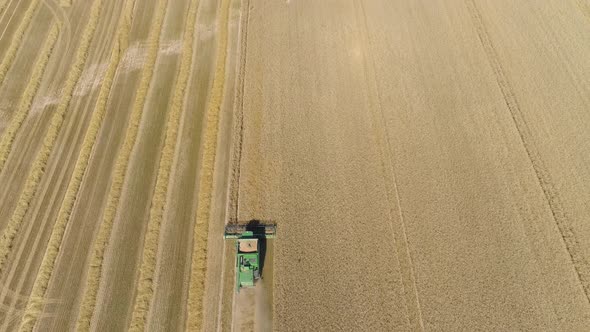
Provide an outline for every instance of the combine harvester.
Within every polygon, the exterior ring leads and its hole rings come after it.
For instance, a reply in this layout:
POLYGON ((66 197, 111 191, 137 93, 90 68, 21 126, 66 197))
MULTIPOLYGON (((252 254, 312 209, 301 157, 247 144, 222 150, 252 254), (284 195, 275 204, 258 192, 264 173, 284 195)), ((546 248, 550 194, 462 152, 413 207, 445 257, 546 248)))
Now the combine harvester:
POLYGON ((262 269, 264 264, 264 257, 266 250, 266 239, 274 238, 276 234, 276 225, 267 225, 261 224, 257 221, 253 221, 246 225, 232 224, 226 225, 225 230, 224 239, 236 239, 236 249, 237 253, 236 260, 236 286, 238 293, 242 287, 254 287, 255 281, 261 278, 262 269))

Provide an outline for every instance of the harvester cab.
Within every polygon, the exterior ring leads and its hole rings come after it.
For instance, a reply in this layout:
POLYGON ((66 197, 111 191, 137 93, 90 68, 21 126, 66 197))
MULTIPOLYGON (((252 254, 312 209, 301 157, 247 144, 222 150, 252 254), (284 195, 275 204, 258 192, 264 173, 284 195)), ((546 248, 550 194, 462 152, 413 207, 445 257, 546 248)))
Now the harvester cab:
POLYGON ((237 291, 244 287, 253 287, 256 280, 260 279, 264 262, 264 256, 266 248, 266 239, 275 237, 276 229, 276 225, 264 225, 256 221, 246 225, 230 224, 226 225, 224 238, 229 239, 235 239, 237 256, 236 259, 236 285, 237 291))

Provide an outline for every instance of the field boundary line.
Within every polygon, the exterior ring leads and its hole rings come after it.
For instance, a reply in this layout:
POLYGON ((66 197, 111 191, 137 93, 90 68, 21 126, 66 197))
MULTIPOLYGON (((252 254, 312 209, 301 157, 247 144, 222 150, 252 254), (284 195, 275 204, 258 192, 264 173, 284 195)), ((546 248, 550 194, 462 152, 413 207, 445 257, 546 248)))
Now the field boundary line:
POLYGON ((465 0, 467 8, 471 15, 474 26, 487 58, 494 72, 497 83, 502 94, 505 103, 521 141, 552 214, 553 220, 557 225, 563 241, 587 300, 590 304, 590 266, 583 253, 566 210, 562 206, 561 199, 549 172, 533 142, 532 135, 523 115, 513 89, 505 74, 505 72, 477 5, 473 0, 465 0))
POLYGON ((370 108, 373 115, 373 124, 378 133, 377 138, 381 151, 381 161, 388 201, 394 198, 397 212, 391 207, 389 219, 401 274, 402 288, 404 293, 409 326, 415 330, 424 330, 421 306, 418 294, 412 257, 410 252, 405 224, 394 166, 394 160, 392 154, 393 148, 389 134, 385 126, 386 120, 382 106, 381 97, 375 71, 376 63, 371 51, 372 44, 370 39, 365 8, 362 0, 355 1, 357 15, 362 16, 358 19, 362 29, 361 38, 368 53, 363 55, 364 59, 369 103, 374 104, 370 108), (395 222, 394 214, 400 222, 395 222))
POLYGON ((151 82, 160 46, 160 36, 167 9, 168 0, 158 0, 147 41, 148 48, 146 61, 142 70, 140 82, 129 120, 123 144, 118 154, 106 204, 105 211, 92 247, 92 254, 86 281, 84 294, 81 304, 76 326, 77 331, 89 331, 99 289, 105 252, 110 239, 114 221, 118 207, 122 189, 125 180, 129 159, 136 141, 145 103, 151 82))
POLYGON ((50 237, 47 248, 33 286, 31 297, 27 303, 24 315, 22 319, 19 331, 32 331, 43 309, 45 295, 61 245, 66 228, 70 220, 70 216, 96 140, 99 131, 102 126, 108 100, 116 73, 122 56, 128 45, 128 37, 135 4, 135 0, 126 0, 123 14, 120 19, 118 31, 108 68, 102 83, 89 126, 86 132, 80 153, 78 158, 55 224, 50 237))
POLYGON ((21 227, 24 217, 28 210, 30 203, 36 192, 39 184, 45 172, 47 162, 57 139, 76 86, 85 64, 89 47, 93 38, 103 5, 103 0, 95 0, 92 5, 90 17, 84 29, 79 47, 76 54, 75 61, 69 72, 67 78, 62 94, 61 100, 56 110, 51 119, 49 127, 44 137, 42 146, 38 152, 19 198, 15 209, 0 239, 0 273, 3 272, 5 262, 12 248, 14 238, 19 231, 21 227))
POLYGON ((38 57, 32 72, 31 77, 21 97, 19 105, 8 126, 0 139, 0 172, 2 171, 12 147, 15 138, 18 132, 28 115, 34 98, 37 92, 44 74, 47 65, 54 49, 60 30, 59 24, 53 24, 38 57))
POLYGON ((130 327, 130 331, 144 331, 154 291, 154 277, 157 260, 161 225, 164 217, 164 212, 167 206, 167 198, 170 176, 174 160, 179 132, 181 115, 184 108, 185 96, 192 66, 195 34, 195 26, 200 0, 190 0, 184 29, 181 62, 177 72, 173 98, 170 104, 170 110, 168 114, 164 145, 161 152, 157 177, 149 215, 147 230, 145 237, 139 276, 136 288, 134 305, 130 327))
MULTIPOLYGON (((239 187, 241 171, 241 166, 243 139, 244 134, 243 117, 244 94, 245 88, 245 76, 247 61, 247 50, 248 30, 250 15, 250 0, 241 0, 240 5, 240 22, 238 34, 238 61, 236 67, 237 72, 235 93, 233 109, 233 123, 232 151, 230 169, 231 174, 230 183, 228 190, 228 200, 225 223, 238 223, 239 213, 239 187)), ((223 247, 222 266, 222 279, 221 283, 218 307, 217 327, 219 331, 223 330, 224 300, 225 276, 227 272, 225 268, 225 263, 227 252, 225 244, 223 247)), ((233 308, 234 297, 232 297, 232 312, 233 308)))
POLYGON ((237 223, 239 216, 239 188, 241 173, 241 164, 244 132, 243 115, 246 67, 247 63, 247 51, 248 29, 250 14, 250 0, 242 0, 242 8, 241 12, 244 13, 240 27, 239 39, 240 44, 238 77, 237 78, 238 82, 236 92, 234 104, 234 136, 232 142, 234 146, 232 150, 231 171, 231 177, 229 189, 229 195, 228 214, 230 223, 237 223), (244 3, 247 6, 243 7, 244 3))
POLYGON ((25 34, 29 27, 31 21, 39 6, 41 2, 40 0, 32 0, 11 40, 10 44, 6 53, 4 57, 0 63, 0 87, 3 83, 6 75, 11 66, 22 43, 23 38, 25 34))
POLYGON ((229 0, 222 0, 220 4, 220 14, 217 26, 218 32, 215 73, 206 115, 206 126, 203 138, 203 155, 198 194, 198 201, 193 240, 193 251, 191 259, 191 268, 189 288, 187 324, 187 331, 197 331, 202 328, 204 287, 206 272, 207 248, 208 234, 213 183, 213 171, 216 155, 219 119, 219 115, 223 100, 225 81, 225 75, 227 54, 228 34, 229 0))
MULTIPOLYGON (((242 0, 240 4, 240 24, 238 34, 239 41, 238 50, 238 55, 236 85, 233 109, 233 128, 231 164, 231 173, 230 184, 228 190, 228 200, 225 223, 238 223, 239 217, 239 193, 241 173, 241 166, 244 132, 243 115, 246 67, 247 63, 247 52, 248 30, 250 18, 250 0, 242 0)), ((222 271, 222 279, 221 283, 218 310, 217 327, 218 331, 223 331, 224 316, 225 312, 224 310, 225 276, 227 272, 225 263, 228 252, 225 245, 223 246, 222 271)), ((231 306, 227 306, 231 311, 231 324, 229 329, 232 329, 234 325, 234 319, 235 295, 232 291, 231 302, 231 306)))

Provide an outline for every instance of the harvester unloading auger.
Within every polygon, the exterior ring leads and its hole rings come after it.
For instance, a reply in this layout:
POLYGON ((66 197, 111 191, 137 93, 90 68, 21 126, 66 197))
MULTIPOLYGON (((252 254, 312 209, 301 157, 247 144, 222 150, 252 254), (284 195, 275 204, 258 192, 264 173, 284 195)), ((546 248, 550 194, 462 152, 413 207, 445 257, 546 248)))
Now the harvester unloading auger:
POLYGON ((258 221, 253 221, 247 224, 227 224, 225 228, 224 239, 236 239, 236 285, 237 291, 244 287, 253 287, 256 280, 261 278, 266 241, 265 239, 274 238, 276 234, 276 225, 272 224, 262 224, 258 221))

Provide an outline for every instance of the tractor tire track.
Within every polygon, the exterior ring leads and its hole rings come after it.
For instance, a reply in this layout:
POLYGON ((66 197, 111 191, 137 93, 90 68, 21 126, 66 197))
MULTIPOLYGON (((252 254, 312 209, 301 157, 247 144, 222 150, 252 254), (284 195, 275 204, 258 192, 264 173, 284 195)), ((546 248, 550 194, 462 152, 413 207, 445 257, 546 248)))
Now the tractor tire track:
POLYGON ((522 113, 517 99, 505 73, 496 50, 488 32, 480 12, 474 0, 465 0, 480 41, 496 77, 496 81, 503 96, 506 106, 511 116, 516 130, 525 149, 545 198, 560 232, 566 249, 570 257, 580 283, 585 293, 588 302, 590 302, 590 265, 584 255, 569 217, 561 202, 559 193, 535 145, 529 128, 522 113))
POLYGON ((85 291, 75 329, 85 331, 90 330, 91 319, 93 315, 99 288, 105 251, 109 241, 125 178, 127 167, 138 132, 145 102, 153 74, 159 48, 159 42, 168 0, 158 0, 156 12, 150 31, 148 39, 148 53, 131 115, 123 145, 118 154, 104 214, 98 233, 94 241, 91 260, 86 282, 85 291))

